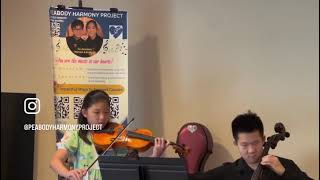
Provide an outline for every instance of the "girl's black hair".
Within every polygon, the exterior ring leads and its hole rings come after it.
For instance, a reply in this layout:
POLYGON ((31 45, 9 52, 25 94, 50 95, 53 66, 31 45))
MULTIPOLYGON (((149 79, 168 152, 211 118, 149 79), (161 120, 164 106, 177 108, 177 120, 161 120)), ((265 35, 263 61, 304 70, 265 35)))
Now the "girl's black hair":
MULTIPOLYGON (((83 116, 82 111, 84 109, 86 110, 94 104, 98 102, 103 102, 107 103, 108 107, 110 107, 110 98, 108 94, 105 91, 101 90, 94 90, 90 92, 84 97, 84 98, 81 110, 80 111, 79 117, 78 120, 78 124, 87 125, 88 123, 87 118, 83 116)), ((79 132, 79 137, 86 143, 90 145, 91 145, 91 142, 88 140, 87 135, 88 131, 83 129, 80 129, 79 132)))
POLYGON ((88 21, 86 25, 86 29, 87 29, 89 24, 92 23, 95 25, 96 29, 99 28, 97 26, 97 22, 93 20, 89 20, 91 21, 88 21))

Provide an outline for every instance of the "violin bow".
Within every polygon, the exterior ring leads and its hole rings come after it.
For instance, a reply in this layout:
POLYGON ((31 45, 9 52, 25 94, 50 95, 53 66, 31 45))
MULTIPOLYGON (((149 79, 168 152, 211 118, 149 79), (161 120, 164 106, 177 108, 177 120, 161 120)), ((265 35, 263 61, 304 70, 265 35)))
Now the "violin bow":
POLYGON ((123 133, 126 129, 134 120, 134 118, 131 119, 131 120, 120 132, 113 140, 110 144, 106 149, 107 150, 104 150, 102 154, 98 156, 88 168, 87 167, 86 174, 90 169, 94 164, 95 164, 99 157, 105 154, 112 146, 116 141, 123 133))

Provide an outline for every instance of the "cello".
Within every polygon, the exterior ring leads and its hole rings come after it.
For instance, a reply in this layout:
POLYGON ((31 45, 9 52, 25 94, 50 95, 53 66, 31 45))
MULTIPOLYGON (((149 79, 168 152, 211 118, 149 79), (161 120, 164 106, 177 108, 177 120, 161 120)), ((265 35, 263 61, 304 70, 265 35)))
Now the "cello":
MULTIPOLYGON (((265 142, 264 147, 262 154, 262 157, 268 154, 268 151, 271 149, 269 148, 275 149, 277 145, 277 144, 280 140, 283 141, 290 136, 290 132, 286 132, 284 125, 281 123, 276 123, 274 129, 276 133, 276 134, 273 135, 267 138, 267 142, 265 142)), ((259 163, 259 164, 255 170, 251 178, 251 180, 262 180, 262 175, 264 170, 264 166, 259 163)))

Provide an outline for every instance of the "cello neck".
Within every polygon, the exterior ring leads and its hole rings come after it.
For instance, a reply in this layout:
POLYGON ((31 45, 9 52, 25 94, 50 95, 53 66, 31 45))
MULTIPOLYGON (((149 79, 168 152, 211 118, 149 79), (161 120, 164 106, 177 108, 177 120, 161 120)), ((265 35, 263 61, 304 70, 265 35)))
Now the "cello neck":
MULTIPOLYGON (((260 180, 262 179, 263 167, 260 163, 262 161, 260 160, 258 165, 256 169, 255 169, 253 174, 251 178, 251 180, 260 180)), ((266 155, 267 155, 270 148, 270 147, 267 143, 264 148, 262 153, 261 158, 266 155)))

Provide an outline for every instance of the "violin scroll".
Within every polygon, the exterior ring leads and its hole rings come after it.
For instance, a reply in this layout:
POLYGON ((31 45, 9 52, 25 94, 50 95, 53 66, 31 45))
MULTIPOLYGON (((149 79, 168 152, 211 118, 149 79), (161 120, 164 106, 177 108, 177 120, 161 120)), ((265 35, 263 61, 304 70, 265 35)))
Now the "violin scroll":
POLYGON ((175 153, 179 154, 180 157, 186 157, 188 154, 190 150, 188 147, 183 144, 182 145, 180 144, 172 143, 168 144, 171 145, 174 150, 175 148, 175 153))

